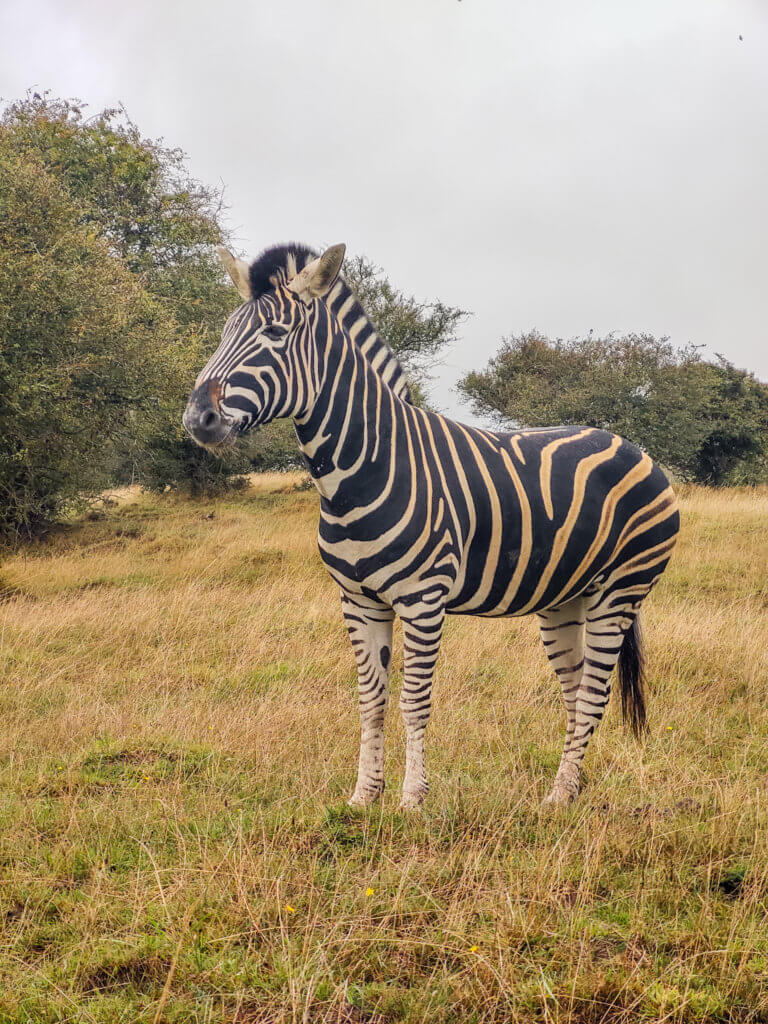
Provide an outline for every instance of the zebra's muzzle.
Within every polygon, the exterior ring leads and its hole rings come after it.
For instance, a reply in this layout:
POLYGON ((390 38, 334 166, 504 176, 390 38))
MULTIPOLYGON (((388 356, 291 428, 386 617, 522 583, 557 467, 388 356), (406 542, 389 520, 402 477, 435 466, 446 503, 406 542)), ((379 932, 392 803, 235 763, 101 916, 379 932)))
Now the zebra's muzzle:
POLYGON ((223 390, 221 383, 213 379, 205 382, 194 390, 190 396, 183 417, 183 423, 186 430, 197 443, 205 447, 217 447, 231 443, 238 434, 238 423, 222 411, 220 406, 223 390))

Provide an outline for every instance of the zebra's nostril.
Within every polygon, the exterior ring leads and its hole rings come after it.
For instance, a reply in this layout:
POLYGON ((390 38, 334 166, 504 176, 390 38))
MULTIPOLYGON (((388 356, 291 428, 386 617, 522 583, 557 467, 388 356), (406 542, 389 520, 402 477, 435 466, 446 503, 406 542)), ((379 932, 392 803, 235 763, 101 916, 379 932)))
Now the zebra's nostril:
POLYGON ((219 424, 220 418, 219 414, 214 409, 207 409, 200 415, 200 426, 205 430, 211 430, 219 424))

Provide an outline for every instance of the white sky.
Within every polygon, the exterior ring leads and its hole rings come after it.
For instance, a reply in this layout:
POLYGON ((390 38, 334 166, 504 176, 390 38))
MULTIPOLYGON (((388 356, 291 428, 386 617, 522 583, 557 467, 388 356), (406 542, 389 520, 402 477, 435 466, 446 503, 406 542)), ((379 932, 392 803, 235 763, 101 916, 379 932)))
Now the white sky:
POLYGON ((199 0, 0 0, 0 97, 16 99, 29 87, 84 99, 92 111, 122 102, 144 133, 187 150, 193 174, 208 183, 225 183, 231 223, 250 256, 271 243, 293 239, 319 245, 341 241, 384 267, 394 284, 422 299, 439 298, 474 312, 439 371, 433 398, 441 408, 469 417, 450 388, 463 370, 484 365, 504 336, 534 327, 554 337, 611 331, 668 334, 676 344, 699 343, 768 379, 768 9, 765 0, 464 0, 230 0, 225 5, 199 0))

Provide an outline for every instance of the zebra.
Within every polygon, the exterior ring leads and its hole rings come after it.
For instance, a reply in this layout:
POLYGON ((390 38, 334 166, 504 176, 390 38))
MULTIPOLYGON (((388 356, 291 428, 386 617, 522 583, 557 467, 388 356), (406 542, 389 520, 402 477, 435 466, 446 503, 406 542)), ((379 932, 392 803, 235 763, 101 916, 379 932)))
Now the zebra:
POLYGON ((349 804, 368 806, 384 790, 384 721, 387 708, 394 618, 400 618, 403 634, 403 679, 399 703, 407 737, 401 808, 417 807, 428 793, 424 751, 434 672, 446 615, 515 616, 536 613, 546 654, 561 685, 567 734, 547 806, 567 805, 580 791, 584 754, 609 700, 612 672, 617 663, 624 716, 638 736, 646 726, 642 656, 637 616, 642 603, 668 563, 680 525, 675 495, 664 473, 644 452, 623 438, 595 427, 563 426, 496 432, 465 425, 412 404, 403 366, 375 330, 340 273, 346 247, 335 245, 321 253, 290 243, 266 249, 250 266, 221 247, 218 252, 244 302, 226 321, 220 345, 197 378, 182 420, 193 439, 215 452, 252 427, 280 417, 292 417, 300 449, 320 497, 318 544, 322 562, 340 590, 342 611, 356 660, 361 737, 356 785, 349 804))

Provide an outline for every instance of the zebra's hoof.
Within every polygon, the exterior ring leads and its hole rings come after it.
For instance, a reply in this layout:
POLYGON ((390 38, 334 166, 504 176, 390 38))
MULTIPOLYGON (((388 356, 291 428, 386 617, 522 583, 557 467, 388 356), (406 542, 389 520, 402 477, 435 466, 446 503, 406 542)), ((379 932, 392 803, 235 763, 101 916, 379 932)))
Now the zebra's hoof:
POLYGON ((417 808, 422 805, 427 794, 428 790, 424 789, 413 792, 403 793, 400 805, 400 810, 408 810, 417 808))
POLYGON ((568 806, 574 801, 576 794, 568 790, 559 788, 555 788, 550 793, 542 802, 540 806, 543 811, 553 811, 568 806))
POLYGON ((347 802, 348 806, 353 807, 364 807, 369 806, 377 801, 380 797, 383 790, 368 790, 360 791, 356 790, 347 802))

